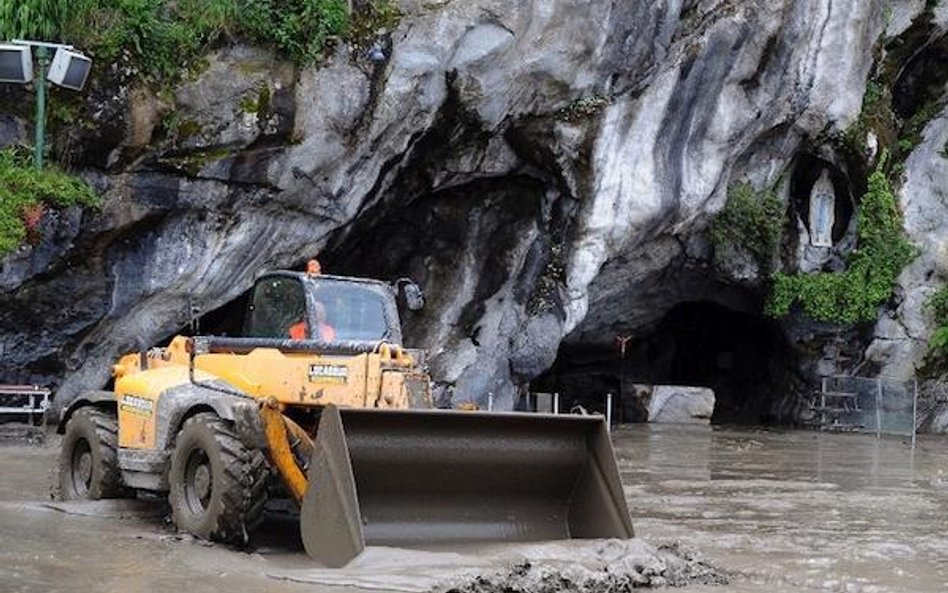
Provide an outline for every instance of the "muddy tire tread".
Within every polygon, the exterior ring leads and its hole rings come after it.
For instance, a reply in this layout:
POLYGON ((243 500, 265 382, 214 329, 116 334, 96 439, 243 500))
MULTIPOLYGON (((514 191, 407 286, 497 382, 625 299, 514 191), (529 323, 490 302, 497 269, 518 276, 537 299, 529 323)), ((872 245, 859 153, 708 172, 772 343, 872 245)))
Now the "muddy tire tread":
MULTIPOLYGON (((247 448, 237 437, 228 423, 213 413, 200 413, 191 417, 182 425, 181 433, 197 423, 211 432, 218 446, 222 470, 221 508, 215 525, 207 536, 212 540, 232 544, 246 544, 250 533, 258 527, 263 519, 267 495, 266 488, 268 465, 261 451, 247 448)), ((178 512, 172 499, 172 513, 178 512)))
MULTIPOLYGON (((123 485, 121 471, 118 461, 118 422, 114 412, 90 406, 79 409, 75 412, 70 422, 79 421, 83 417, 89 420, 93 427, 97 443, 90 443, 90 446, 98 446, 101 471, 99 480, 90 486, 90 499, 101 499, 120 498, 128 496, 129 492, 123 485)), ((66 459, 60 461, 60 472, 66 471, 66 459)), ((61 496, 65 497, 64 493, 60 492, 61 496)))

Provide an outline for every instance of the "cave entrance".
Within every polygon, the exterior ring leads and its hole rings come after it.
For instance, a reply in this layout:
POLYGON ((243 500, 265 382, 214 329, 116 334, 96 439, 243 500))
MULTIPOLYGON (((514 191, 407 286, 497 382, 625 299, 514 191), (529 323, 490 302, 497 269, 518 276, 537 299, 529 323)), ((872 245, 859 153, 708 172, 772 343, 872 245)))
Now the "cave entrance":
POLYGON ((796 356, 778 323, 761 315, 732 310, 712 301, 696 301, 679 304, 668 311, 650 333, 629 339, 624 360, 617 342, 608 346, 564 343, 552 369, 531 384, 531 390, 558 392, 565 410, 579 404, 588 410, 603 411, 604 393, 625 394, 614 402, 613 418, 621 422, 643 422, 648 418, 645 408, 636 395, 638 385, 686 385, 708 387, 714 390, 716 401, 711 421, 715 424, 772 425, 792 422, 792 388, 796 374, 796 356))

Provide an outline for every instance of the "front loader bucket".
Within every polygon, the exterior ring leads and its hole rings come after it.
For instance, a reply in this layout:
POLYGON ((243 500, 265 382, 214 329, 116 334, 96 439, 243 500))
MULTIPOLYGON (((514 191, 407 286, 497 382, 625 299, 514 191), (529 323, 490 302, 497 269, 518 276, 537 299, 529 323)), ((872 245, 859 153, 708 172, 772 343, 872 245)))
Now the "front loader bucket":
POLYGON ((329 567, 342 567, 369 545, 428 547, 446 543, 551 540, 573 538, 631 538, 633 531, 606 425, 601 417, 424 410, 399 411, 327 407, 322 411, 301 514, 301 534, 307 554, 329 567))

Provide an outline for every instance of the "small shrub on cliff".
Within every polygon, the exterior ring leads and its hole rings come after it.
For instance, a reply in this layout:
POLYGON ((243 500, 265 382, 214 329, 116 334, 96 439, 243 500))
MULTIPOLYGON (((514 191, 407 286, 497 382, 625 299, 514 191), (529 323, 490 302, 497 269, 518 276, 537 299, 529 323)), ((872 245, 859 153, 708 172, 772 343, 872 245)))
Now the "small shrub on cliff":
POLYGON ((0 0, 0 39, 7 40, 14 38, 33 38, 52 39, 60 33, 62 23, 66 22, 75 3, 68 0, 0 0))
POLYGON ((940 100, 933 100, 920 107, 916 113, 903 123, 901 130, 901 135, 897 144, 899 151, 899 155, 903 160, 923 141, 923 133, 928 123, 934 119, 942 110, 945 106, 944 102, 940 100))
POLYGON ((929 339, 928 363, 937 367, 941 370, 948 368, 948 287, 943 287, 930 297, 926 303, 926 307, 932 312, 936 324, 936 328, 929 339))
POLYGON ((897 140, 898 119, 892 108, 892 95, 889 86, 879 79, 870 78, 867 82, 861 111, 858 118, 846 131, 841 138, 842 146, 860 160, 868 159, 871 153, 868 143, 869 133, 873 134, 881 145, 888 146, 894 145, 897 140))
POLYGON ((547 311, 553 310, 559 302, 559 287, 565 284, 566 278, 566 248, 560 244, 554 244, 549 247, 549 260, 537 279, 534 291, 527 305, 527 310, 530 315, 534 316, 547 311))
POLYGON ((238 29, 252 41, 259 43, 272 42, 290 58, 302 64, 311 64, 319 61, 328 39, 345 33, 348 25, 348 6, 346 0, 232 0, 239 5, 238 29))
POLYGON ((904 235, 901 224, 901 217, 889 182, 883 170, 886 159, 883 155, 878 166, 868 179, 868 189, 859 206, 857 222, 858 226, 857 246, 849 256, 846 269, 840 272, 809 274, 775 274, 767 311, 774 316, 786 316, 794 305, 799 305, 808 316, 815 320, 845 324, 876 321, 878 314, 878 308, 891 297, 892 289, 900 272, 916 255, 916 250, 904 235))
POLYGON ((722 250, 729 246, 740 247, 751 253, 764 273, 769 271, 780 244, 785 218, 785 207, 773 191, 758 192, 749 184, 737 184, 730 190, 725 206, 712 221, 710 232, 713 245, 718 250, 722 250))
POLYGON ((264 45, 273 45, 289 58, 302 64, 311 64, 319 59, 329 39, 346 33, 349 21, 347 0, 72 0, 0 0, 0 38, 29 37, 73 43, 91 53, 100 67, 126 58, 145 75, 155 78, 173 79, 199 68, 201 54, 211 46, 239 40, 264 45))
POLYGON ((591 118, 604 110, 609 104, 609 99, 598 95, 585 95, 576 99, 566 106, 557 111, 554 115, 558 120, 574 123, 591 118))
POLYGON ((31 233, 38 233, 37 228, 48 207, 65 207, 74 205, 93 206, 98 203, 98 198, 89 186, 81 180, 58 170, 49 168, 39 171, 34 170, 27 160, 10 149, 0 151, 0 255, 8 253, 24 242, 31 233))

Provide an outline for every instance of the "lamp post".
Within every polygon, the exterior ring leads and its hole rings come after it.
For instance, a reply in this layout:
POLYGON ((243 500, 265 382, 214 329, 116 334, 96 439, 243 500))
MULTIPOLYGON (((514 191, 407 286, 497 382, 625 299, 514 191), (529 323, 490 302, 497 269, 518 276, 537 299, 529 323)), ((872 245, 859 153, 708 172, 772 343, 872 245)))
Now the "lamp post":
MULTIPOLYGON (((76 90, 81 90, 87 79, 92 63, 91 59, 75 51, 72 45, 30 40, 14 39, 9 46, 0 46, 2 49, 26 46, 25 54, 35 49, 38 66, 38 74, 35 85, 36 98, 35 133, 33 160, 34 168, 38 170, 43 169, 46 139, 46 117, 47 87, 48 82, 76 90), (50 61, 50 50, 55 51, 54 57, 50 61)), ((12 64, 13 68, 9 73, 0 72, 0 81, 27 84, 32 78, 32 72, 28 72, 27 68, 32 68, 32 60, 25 57, 19 64, 12 64)))
POLYGON ((45 142, 46 107, 46 94, 47 86, 46 73, 49 62, 47 47, 39 46, 36 51, 36 55, 38 60, 38 75, 36 83, 36 105, 35 128, 33 163, 36 170, 42 170, 44 162, 45 142))

